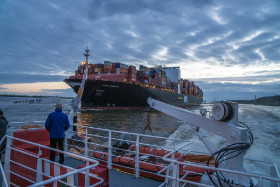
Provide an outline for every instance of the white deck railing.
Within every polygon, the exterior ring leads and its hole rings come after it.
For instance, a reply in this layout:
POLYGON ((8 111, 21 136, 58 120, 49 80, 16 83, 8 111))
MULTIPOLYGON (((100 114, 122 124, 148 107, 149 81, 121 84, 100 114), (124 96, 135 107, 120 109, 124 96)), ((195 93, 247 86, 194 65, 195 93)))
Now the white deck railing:
MULTIPOLYGON (((8 187, 8 183, 3 169, 2 164, 0 164, 0 168, 3 181, 3 185, 2 186, 8 187)), ((3 138, 5 138, 4 136, 3 138)))
MULTIPOLYGON (((262 187, 263 186, 267 186, 267 184, 264 184, 264 180, 265 180, 269 181, 271 186, 280 186, 280 182, 279 173, 277 170, 277 168, 276 164, 271 163, 278 173, 276 177, 271 177, 247 172, 243 172, 235 170, 231 170, 222 168, 218 168, 192 162, 186 162, 178 161, 177 159, 173 158, 169 158, 172 154, 189 145, 190 144, 186 144, 181 147, 177 149, 174 150, 168 154, 163 157, 164 160, 169 162, 175 166, 175 169, 173 166, 173 175, 169 176, 161 174, 162 172, 170 167, 170 165, 169 165, 158 173, 159 175, 164 176, 170 179, 174 182, 175 180, 175 185, 173 182, 172 186, 178 186, 179 182, 192 184, 202 186, 211 186, 213 185, 202 184, 197 182, 193 182, 188 180, 184 180, 184 176, 180 178, 178 170, 179 166, 179 165, 183 165, 183 167, 190 166, 199 168, 203 168, 209 170, 216 171, 220 171, 224 173, 229 173, 241 176, 244 176, 252 178, 256 178, 258 181, 258 186, 262 187)), ((268 163, 270 162, 265 162, 268 163)))
MULTIPOLYGON (((125 152, 127 154, 135 154, 135 158, 130 160, 135 162, 134 169, 135 173, 135 177, 139 177, 139 173, 144 170, 139 167, 139 163, 144 163, 149 165, 156 166, 156 164, 141 161, 139 149, 141 146, 145 146, 153 148, 153 152, 156 148, 156 150, 166 149, 164 150, 174 150, 176 143, 184 141, 185 143, 187 140, 177 139, 171 139, 169 138, 150 135, 139 134, 135 133, 130 133, 122 131, 118 131, 91 127, 87 126, 73 125, 79 128, 78 134, 84 136, 84 140, 74 140, 81 143, 85 145, 83 149, 84 151, 84 156, 90 156, 92 152, 105 153, 97 149, 92 149, 88 147, 97 147, 101 148, 102 147, 107 149, 106 153, 104 154, 108 156, 107 166, 110 170, 112 167, 112 165, 119 166, 129 169, 131 169, 131 167, 126 166, 111 162, 113 161, 112 157, 116 158, 122 158, 118 155, 112 153, 117 150, 125 152), (113 147, 112 143, 117 141, 125 141, 131 144, 136 146, 134 150, 124 149, 113 147), (133 140, 125 140, 113 137, 119 137, 116 135, 122 135, 120 134, 130 135, 133 140), (167 147, 163 145, 156 144, 154 143, 160 141, 165 143, 167 140, 172 142, 172 147, 167 147), (96 143, 87 141, 92 137, 95 138, 104 139, 104 141, 101 141, 103 144, 96 142, 96 143), (145 143, 142 139, 146 138, 153 139, 153 143, 145 143), (99 135, 95 133, 91 133, 90 131, 99 131, 99 133, 104 135, 99 135), (103 134, 107 134, 106 136, 103 134)), ((145 153, 141 153, 141 155, 149 157, 150 156, 154 157, 157 159, 162 159, 162 157, 153 154, 145 153)), ((71 145, 71 147, 74 147, 81 150, 81 147, 71 145)), ((148 173, 155 174, 157 172, 150 172, 146 170, 144 171, 148 173)), ((101 159, 95 158, 100 161, 101 159)), ((187 142, 192 143, 188 141, 187 141, 187 142)), ((125 158, 129 159, 128 157, 125 158)))
MULTIPOLYGON (((194 153, 206 155, 209 155, 209 153, 190 151, 190 149, 184 149, 192 143, 188 141, 180 139, 172 139, 164 137, 125 132, 99 128, 89 127, 90 126, 72 125, 78 128, 77 133, 85 138, 80 140, 68 138, 76 143, 76 145, 67 145, 67 140, 65 137, 65 148, 70 147, 78 149, 83 151, 82 155, 86 157, 91 156, 95 152, 104 154, 108 156, 108 160, 96 159, 103 162, 107 162, 107 166, 110 170, 113 167, 120 166, 125 168, 134 170, 135 177, 139 177, 140 172, 143 171, 147 173, 155 174, 156 173, 144 170, 139 167, 139 163, 145 163, 156 167, 156 164, 146 162, 141 160, 140 155, 151 156, 157 159, 162 159, 168 164, 156 174, 159 176, 165 178, 165 183, 161 184, 163 185, 173 180, 173 186, 177 186, 181 183, 186 183, 204 186, 211 186, 187 180, 186 179, 188 172, 187 170, 183 176, 179 176, 179 166, 183 164, 183 167, 190 166, 218 171, 256 178, 259 186, 265 186, 264 181, 270 181, 271 186, 280 186, 280 177, 279 172, 275 163, 259 161, 260 163, 270 165, 270 177, 268 176, 260 175, 252 173, 234 171, 221 168, 216 168, 209 166, 191 162, 182 162, 175 159, 174 154, 175 152, 194 153), (114 152, 118 150, 128 154, 135 154, 135 157, 130 159, 135 162, 134 167, 121 165, 113 162, 113 158, 120 158, 122 157, 114 152), (172 151, 167 155, 161 157, 153 154, 145 153, 139 153, 139 148, 143 146, 147 146, 157 150, 163 149, 172 151), (117 141, 126 141, 135 146, 135 150, 124 149, 113 147, 113 143, 117 141), (124 140, 117 137, 122 134, 129 135, 133 138, 130 140, 124 140), (175 148, 179 141, 180 145, 185 141, 185 145, 179 148, 175 148), (170 141, 170 146, 166 147, 166 141, 170 141), (171 173, 171 175, 162 174, 166 171, 165 173, 171 173), (107 150, 102 152, 102 148, 107 150), (147 141, 148 138, 150 142, 147 141)), ((74 128, 72 127, 67 131, 69 132, 74 128)), ((244 159, 256 162, 256 160, 244 159)), ((199 175, 203 174, 197 173, 199 175)))
POLYGON ((21 126, 26 125, 37 125, 42 127, 43 128, 45 127, 43 126, 45 122, 43 121, 33 121, 31 122, 9 122, 8 129, 7 128, 7 133, 8 135, 12 135, 13 132, 19 130, 27 130, 25 129, 20 129, 21 126))
MULTIPOLYGON (((149 154, 145 154, 141 153, 141 155, 150 156, 163 160, 170 164, 163 169, 159 172, 157 174, 162 177, 166 177, 166 182, 163 184, 166 184, 168 180, 177 181, 173 182, 173 186, 179 186, 179 183, 186 183, 203 186, 211 186, 188 180, 186 180, 187 174, 192 172, 185 171, 185 175, 180 178, 179 173, 179 166, 183 164, 183 167, 190 166, 194 167, 201 168, 229 173, 241 176, 246 176, 252 178, 256 178, 259 186, 265 186, 268 184, 264 181, 269 181, 271 186, 280 186, 280 177, 279 172, 275 163, 266 162, 248 159, 252 162, 257 162, 271 166, 270 167, 270 176, 268 176, 246 172, 241 172, 239 171, 212 167, 205 164, 190 162, 181 162, 173 156, 176 152, 195 153, 189 149, 185 149, 187 145, 188 147, 192 142, 180 139, 171 139, 169 138, 156 136, 139 134, 135 133, 130 133, 122 131, 118 131, 91 127, 87 126, 73 125, 78 127, 79 129, 78 133, 84 136, 84 140, 82 141, 85 145, 84 150, 85 148, 84 155, 87 156, 91 152, 103 152, 96 149, 94 150, 88 148, 92 145, 94 146, 107 148, 107 156, 108 154, 107 166, 111 169, 113 165, 119 165, 112 162, 112 157, 121 157, 117 155, 112 154, 113 150, 119 150, 123 151, 127 153, 135 153, 135 158, 130 160, 135 162, 134 170, 135 172, 135 177, 139 177, 139 172, 144 170, 139 169, 139 163, 144 162, 139 159, 140 158, 139 147, 142 146, 147 146, 151 147, 155 149, 168 149, 173 151, 163 157, 155 155, 149 154), (124 140, 126 141, 136 146, 134 151, 121 149, 112 146, 112 141, 121 141, 124 139, 113 138, 113 134, 125 134, 134 136, 134 140, 124 140), (165 147, 164 145, 154 144, 145 143, 140 141, 141 138, 149 138, 154 139, 155 143, 159 140, 167 141, 173 141, 171 147, 165 147), (87 140, 91 137, 103 139, 107 140, 103 142, 102 140, 103 144, 90 142, 87 140), (98 131, 107 134, 107 136, 90 133, 90 131, 98 131), (172 171, 172 176, 164 175, 162 174, 165 170, 172 171), (185 145, 179 148, 174 145, 179 142, 185 142, 185 145)), ((209 153, 201 153, 199 154, 209 155, 209 153)), ((204 174, 198 173, 194 173, 201 176, 204 174)), ((149 163, 148 164, 156 166, 155 164, 149 163)), ((124 167, 130 169, 132 167, 124 167)), ((144 171, 148 173, 148 171, 144 171)))
MULTIPOLYGON (((3 177, 4 180, 2 186, 8 186, 8 184, 13 184, 11 185, 18 186, 9 180, 11 179, 10 174, 12 174, 33 184, 32 187, 45 185, 48 184, 54 184, 56 187, 58 182, 59 182, 68 186, 74 186, 73 184, 64 182, 64 181, 60 180, 71 176, 73 180, 70 181, 76 183, 79 181, 74 182, 74 175, 81 173, 85 175, 84 182, 85 180, 85 186, 89 186, 89 177, 97 179, 97 182, 91 186, 95 186, 103 183, 105 181, 96 175, 90 173, 89 170, 97 166, 99 162, 93 159, 82 156, 68 152, 50 148, 50 147, 17 138, 10 136, 6 135, 7 141, 5 156, 5 161, 3 177), (45 158, 41 158, 42 153, 42 149, 46 149, 48 151, 52 150, 59 153, 63 153, 63 154, 86 162, 86 167, 80 168, 82 169, 77 169, 63 165, 58 163, 52 162, 45 158), (22 154, 27 155, 31 158, 32 156, 37 162, 37 167, 36 169, 28 167, 28 166, 18 162, 11 159, 11 155, 12 151, 16 152, 20 152, 22 154), (55 176, 51 176, 42 171, 43 166, 43 162, 46 164, 50 165, 50 163, 54 164, 54 168, 64 168, 70 170, 66 174, 55 176), (24 171, 28 172, 30 171, 36 173, 36 182, 30 179, 23 176, 10 168, 11 164, 19 166, 24 169, 24 171), (38 147, 38 153, 33 153, 16 146, 11 146, 12 140, 16 140, 25 143, 38 147), (43 176, 49 178, 48 180, 43 180, 43 176)), ((2 166, 1 171, 2 173, 2 166)))

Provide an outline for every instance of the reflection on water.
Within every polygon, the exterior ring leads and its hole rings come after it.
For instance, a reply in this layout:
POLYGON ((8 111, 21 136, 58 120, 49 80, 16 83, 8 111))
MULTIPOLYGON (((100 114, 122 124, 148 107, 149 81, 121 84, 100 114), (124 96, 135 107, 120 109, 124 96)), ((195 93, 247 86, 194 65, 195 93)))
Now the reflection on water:
MULTIPOLYGON (((135 110, 137 111, 82 111, 78 114, 78 118, 81 125, 89 125, 94 127, 103 128, 120 131, 124 131, 128 132, 139 133, 143 131, 147 124, 147 119, 148 111, 135 110)), ((176 119, 162 113, 155 111, 150 111, 150 124, 153 135, 163 136, 166 137, 173 133, 182 123, 176 119)), ((152 134, 147 128, 145 133, 152 134)))

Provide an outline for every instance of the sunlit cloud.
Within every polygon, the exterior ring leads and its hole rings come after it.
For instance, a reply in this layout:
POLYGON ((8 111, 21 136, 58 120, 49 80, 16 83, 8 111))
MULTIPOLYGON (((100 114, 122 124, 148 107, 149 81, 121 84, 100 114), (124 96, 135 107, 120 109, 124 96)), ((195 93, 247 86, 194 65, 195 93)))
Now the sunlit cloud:
POLYGON ((224 18, 220 15, 219 14, 220 7, 215 7, 210 11, 209 16, 213 18, 212 19, 216 21, 217 23, 222 24, 226 24, 226 21, 222 19, 224 18))
MULTIPOLYGON (((65 89, 55 87, 49 89, 48 85, 43 83, 39 85, 35 82, 60 82, 73 73, 84 59, 84 50, 87 45, 91 49, 89 61, 93 63, 102 63, 106 60, 139 66, 143 64, 150 67, 157 65, 180 66, 182 77, 196 81, 204 91, 205 95, 212 94, 213 83, 225 87, 229 84, 247 84, 250 91, 254 90, 252 85, 259 89, 266 84, 266 90, 263 94, 275 94, 279 85, 280 59, 279 45, 280 41, 279 21, 280 17, 279 4, 278 0, 264 1, 188 1, 180 0, 176 1, 142 0, 94 1, 90 0, 78 1, 39 1, 1 0, 0 17, 0 75, 1 93, 14 90, 20 93, 39 93, 54 94, 61 89, 64 94, 65 89), (35 83, 35 88, 30 85, 14 87, 18 83, 35 83), (14 85, 6 87, 10 84, 14 85)), ((245 97, 246 87, 244 87, 244 92, 239 96, 245 97)), ((234 97, 239 97, 237 92, 234 97)))
POLYGON ((185 62, 180 65, 182 70, 181 76, 187 79, 198 80, 213 80, 210 82, 219 82, 223 83, 227 82, 237 83, 244 84, 242 83, 248 84, 252 84, 269 83, 278 82, 280 74, 280 67, 275 64, 271 64, 267 65, 263 64, 253 64, 244 66, 236 64, 236 65, 211 64, 204 62, 198 63, 189 63, 189 65, 185 65, 185 62), (260 79, 254 80, 257 77, 261 77, 260 79), (238 81, 234 79, 239 79, 238 81))
POLYGON ((242 38, 241 42, 245 42, 253 40, 255 38, 261 34, 262 34, 262 31, 257 31, 253 33, 248 35, 243 39, 242 38))
POLYGON ((163 47, 157 51, 153 54, 152 55, 153 58, 158 60, 161 61, 167 60, 166 54, 167 56, 168 48, 167 47, 163 47))

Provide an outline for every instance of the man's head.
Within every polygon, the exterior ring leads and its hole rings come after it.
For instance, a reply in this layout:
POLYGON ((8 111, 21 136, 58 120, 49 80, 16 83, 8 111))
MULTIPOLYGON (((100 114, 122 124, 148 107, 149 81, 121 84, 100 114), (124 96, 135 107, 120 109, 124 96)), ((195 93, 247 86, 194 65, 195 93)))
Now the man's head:
POLYGON ((56 103, 55 107, 61 109, 62 109, 62 103, 58 103, 60 102, 56 103))

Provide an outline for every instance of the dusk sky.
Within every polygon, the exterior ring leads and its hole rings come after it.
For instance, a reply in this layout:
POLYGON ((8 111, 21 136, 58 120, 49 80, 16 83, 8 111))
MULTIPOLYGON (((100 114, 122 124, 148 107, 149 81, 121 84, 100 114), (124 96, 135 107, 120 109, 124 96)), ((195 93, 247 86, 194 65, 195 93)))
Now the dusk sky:
POLYGON ((84 59, 83 53, 87 45, 90 50, 89 62, 94 63, 102 63, 106 60, 139 66, 141 64, 151 67, 156 65, 181 66, 181 77, 193 81, 203 90, 205 101, 233 99, 254 99, 255 95, 258 97, 280 95, 280 0, 257 1, 233 0, 226 1, 192 0, 85 0, 78 1, 54 0, 41 1, 35 0, 1 0, 0 7, 0 94, 52 95, 65 96, 75 96, 73 90, 62 81, 73 73, 84 59))

